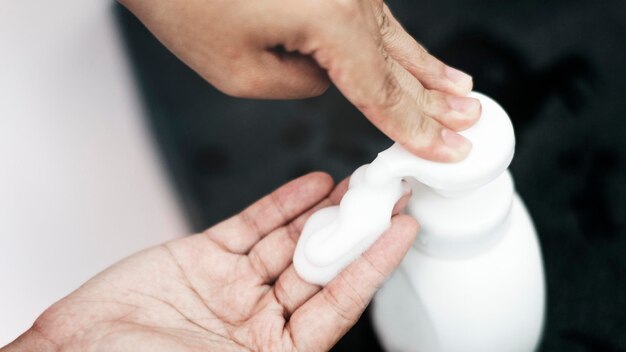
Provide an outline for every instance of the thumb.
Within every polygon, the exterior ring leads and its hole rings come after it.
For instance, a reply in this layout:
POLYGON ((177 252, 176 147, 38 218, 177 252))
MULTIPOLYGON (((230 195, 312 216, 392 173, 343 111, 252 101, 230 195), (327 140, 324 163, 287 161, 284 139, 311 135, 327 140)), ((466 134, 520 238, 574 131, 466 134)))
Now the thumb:
POLYGON ((392 220, 392 225, 366 252, 347 267, 332 281, 296 311, 291 317, 288 324, 295 345, 298 350, 328 350, 355 324, 387 276, 399 265, 415 238, 418 227, 417 222, 407 215, 397 215, 392 220))

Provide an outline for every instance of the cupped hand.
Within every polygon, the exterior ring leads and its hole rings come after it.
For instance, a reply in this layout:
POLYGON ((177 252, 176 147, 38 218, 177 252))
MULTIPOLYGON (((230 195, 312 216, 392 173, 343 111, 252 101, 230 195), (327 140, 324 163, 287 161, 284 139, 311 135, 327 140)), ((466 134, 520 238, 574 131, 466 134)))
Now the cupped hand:
POLYGON ((264 98, 300 98, 322 94, 331 80, 350 102, 386 135, 417 155, 431 160, 452 162, 462 160, 471 148, 471 143, 455 132, 471 126, 480 116, 480 102, 465 95, 472 89, 472 77, 446 65, 431 55, 404 30, 382 0, 258 0, 252 1, 230 0, 120 0, 174 53, 199 74, 220 90, 234 96, 264 98))
POLYGON ((219 351, 242 350, 269 351, 327 351, 358 319, 387 275, 398 265, 414 239, 417 229, 416 221, 405 215, 396 215, 389 230, 366 252, 349 266, 334 280, 323 288, 306 283, 298 277, 291 262, 296 242, 305 221, 314 209, 337 203, 348 186, 345 181, 331 191, 333 183, 329 175, 313 173, 290 182, 252 205, 239 214, 218 224, 202 233, 173 241, 138 253, 112 266, 51 307, 39 318, 31 329, 7 347, 5 351, 219 351))

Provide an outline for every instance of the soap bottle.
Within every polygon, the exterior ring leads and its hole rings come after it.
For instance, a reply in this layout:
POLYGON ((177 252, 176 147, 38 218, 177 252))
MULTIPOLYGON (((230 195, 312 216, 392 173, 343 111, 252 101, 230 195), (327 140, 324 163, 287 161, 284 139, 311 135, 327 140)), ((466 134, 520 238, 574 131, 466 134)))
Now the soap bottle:
POLYGON ((472 93, 482 104, 481 119, 472 127, 460 133, 473 142, 473 149, 464 161, 453 164, 436 163, 419 158, 405 151, 393 150, 401 147, 397 145, 379 154, 378 160, 385 161, 396 173, 409 176, 403 178, 412 186, 412 196, 405 211, 420 222, 420 231, 414 244, 399 267, 388 279, 376 295, 371 310, 374 327, 382 345, 388 351, 455 352, 528 352, 536 349, 542 332, 545 306, 545 285, 541 256, 536 234, 532 221, 522 201, 515 191, 512 177, 507 169, 513 155, 515 140, 512 126, 507 114, 496 102, 481 94, 472 93))

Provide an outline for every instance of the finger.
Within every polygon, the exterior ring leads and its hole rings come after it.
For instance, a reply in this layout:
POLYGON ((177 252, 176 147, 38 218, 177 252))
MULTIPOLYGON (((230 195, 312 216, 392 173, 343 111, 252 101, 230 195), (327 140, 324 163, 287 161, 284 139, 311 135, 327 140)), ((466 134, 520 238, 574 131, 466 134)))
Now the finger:
MULTIPOLYGON (((292 263, 293 251, 288 259, 287 269, 282 272, 276 281, 273 288, 273 293, 277 301, 284 306, 286 315, 288 316, 316 293, 320 290, 320 286, 308 283, 299 277, 292 263)), ((297 234, 299 236, 306 220, 317 210, 329 206, 339 204, 346 191, 348 190, 349 178, 346 178, 336 186, 327 199, 322 202, 316 208, 302 216, 305 220, 301 225, 297 234)), ((297 241, 297 237, 293 242, 297 241)))
POLYGON ((248 259, 252 267, 258 275, 263 283, 272 283, 291 264, 293 255, 297 241, 308 218, 316 211, 322 208, 337 204, 341 199, 347 190, 349 178, 345 178, 337 187, 335 187, 328 197, 304 213, 288 224, 277 229, 255 244, 248 254, 248 259))
POLYGON ((380 28, 385 48, 393 58, 413 75, 428 89, 433 89, 452 94, 463 96, 468 94, 472 90, 473 84, 471 76, 457 69, 448 66, 433 56, 410 35, 406 31, 393 15, 386 4, 382 8, 380 14, 380 28))
POLYGON ((281 48, 260 51, 258 56, 250 57, 248 63, 241 63, 236 75, 227 79, 219 89, 229 95, 244 98, 269 99, 301 99, 320 95, 329 87, 329 80, 324 70, 313 60, 309 57, 296 53, 287 52, 282 49, 281 48), (257 69, 260 65, 264 69, 257 69))
POLYGON ((438 122, 442 125, 454 131, 460 131, 469 128, 479 119, 481 112, 481 105, 478 99, 470 97, 452 95, 443 93, 439 91, 425 89, 418 80, 399 64, 393 65, 395 75, 403 90, 414 94, 414 98, 424 115, 438 122))
POLYGON ((283 307, 285 317, 290 317, 296 310, 317 293, 321 290, 321 286, 309 283, 300 278, 296 271, 292 263, 279 277, 276 281, 273 287, 272 292, 277 302, 283 307))
POLYGON ((393 60, 386 60, 381 53, 377 39, 373 38, 365 24, 351 17, 356 12, 344 10, 337 12, 331 23, 322 23, 317 27, 318 45, 310 48, 315 59, 327 71, 330 78, 344 95, 375 125, 389 137, 420 157, 436 161, 450 162, 462 160, 469 152, 471 145, 465 138, 425 115, 422 108, 414 98, 415 92, 406 92, 398 81, 393 70, 393 60))
POLYGON ((262 238, 273 230, 287 223, 320 201, 329 194, 333 185, 333 180, 327 173, 314 172, 289 182, 253 204, 238 214, 220 223, 205 231, 206 235, 211 239, 231 252, 242 254, 246 253, 262 238))
POLYGON ((331 282, 313 297, 294 312, 289 321, 288 326, 297 349, 301 350, 322 349, 326 350, 333 346, 356 322, 371 300, 376 291, 390 273, 398 266, 414 240, 417 229, 417 221, 406 215, 399 215, 393 218, 391 228, 377 240, 373 246, 345 269, 331 282))
MULTIPOLYGON (((317 293, 322 288, 318 285, 310 284, 302 279, 297 273, 294 266, 290 265, 279 277, 274 286, 273 293, 277 300, 284 308, 287 318, 297 309, 317 293)), ((398 201, 395 206, 392 213, 394 216, 404 209, 411 195, 410 191, 398 201)), ((335 202, 338 203, 343 195, 335 202)), ((335 190, 340 189, 339 186, 335 190)))
POLYGON ((403 181, 403 186, 404 186, 406 190, 404 195, 397 201, 392 210, 392 216, 394 216, 398 214, 405 209, 412 195, 412 189, 408 183, 409 182, 403 181))
POLYGON ((316 210, 331 205, 329 200, 325 199, 314 207, 306 212, 290 223, 275 230, 254 245, 247 256, 250 264, 261 280, 262 283, 272 283, 291 264, 297 241, 306 221, 316 210))

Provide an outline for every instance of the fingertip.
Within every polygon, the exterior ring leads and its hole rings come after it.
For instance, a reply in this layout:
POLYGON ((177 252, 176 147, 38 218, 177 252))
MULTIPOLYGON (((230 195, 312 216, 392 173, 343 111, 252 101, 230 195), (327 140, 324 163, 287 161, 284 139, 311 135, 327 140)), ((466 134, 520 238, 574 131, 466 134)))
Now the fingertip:
POLYGON ((409 201, 412 194, 412 190, 410 186, 406 181, 402 181, 403 188, 405 189, 405 193, 404 194, 396 203, 392 211, 392 215, 396 215, 398 214, 405 209, 408 204, 409 201))
POLYGON ((414 238, 419 230, 419 224, 415 218, 406 214, 398 214, 392 217, 392 223, 391 227, 396 232, 403 235, 410 235, 414 238))
POLYGON ((327 173, 319 171, 314 171, 292 180, 275 191, 275 197, 281 200, 283 200, 291 206, 298 206, 290 203, 298 202, 302 202, 303 199, 310 200, 313 205, 328 195, 334 187, 334 182, 332 177, 327 173))
POLYGON ((318 179, 321 181, 326 182, 334 183, 334 181, 331 175, 326 172, 322 171, 313 171, 306 174, 302 177, 310 177, 318 179))
POLYGON ((331 175, 325 172, 319 171, 315 171, 298 178, 298 180, 302 179, 306 182, 314 182, 320 189, 324 189, 326 194, 330 192, 334 186, 334 180, 331 175))

